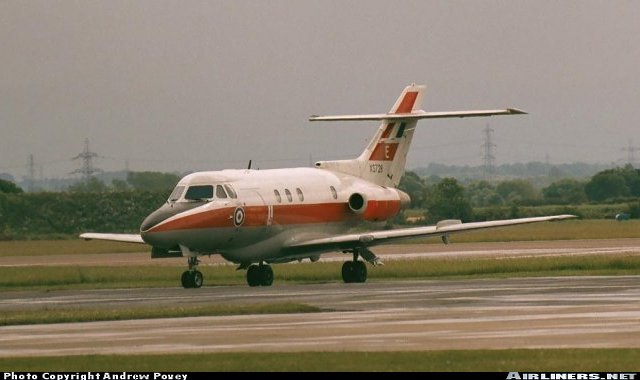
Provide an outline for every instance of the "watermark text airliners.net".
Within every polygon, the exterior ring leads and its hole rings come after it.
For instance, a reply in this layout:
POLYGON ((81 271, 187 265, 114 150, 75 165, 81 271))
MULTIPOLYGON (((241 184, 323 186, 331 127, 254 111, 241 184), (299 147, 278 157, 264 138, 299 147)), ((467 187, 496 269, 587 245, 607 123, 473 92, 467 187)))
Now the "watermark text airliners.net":
POLYGON ((636 380, 636 373, 557 373, 549 373, 509 372, 506 378, 508 380, 636 380))

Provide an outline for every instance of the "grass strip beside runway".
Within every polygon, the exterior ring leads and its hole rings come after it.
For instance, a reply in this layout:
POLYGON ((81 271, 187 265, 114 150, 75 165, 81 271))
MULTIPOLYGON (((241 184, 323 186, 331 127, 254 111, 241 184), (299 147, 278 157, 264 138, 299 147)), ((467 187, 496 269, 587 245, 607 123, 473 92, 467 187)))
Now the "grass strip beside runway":
POLYGON ((259 303, 247 305, 224 304, 200 306, 186 306, 180 307, 174 306, 104 309, 62 309, 34 310, 13 311, 9 313, 0 314, 0 326, 30 324, 103 321, 112 320, 125 320, 159 318, 171 318, 205 316, 216 316, 239 315, 305 313, 322 311, 319 307, 296 303, 259 303))
MULTIPOLYGON (((524 257, 499 259, 467 258, 433 258, 402 260, 388 260, 384 266, 374 267, 368 266, 369 281, 396 279, 438 279, 493 278, 551 276, 640 275, 640 255, 615 255, 524 257)), ((179 286, 179 279, 184 268, 178 267, 139 266, 123 267, 96 266, 78 267, 57 266, 27 267, 0 267, 0 291, 17 290, 103 289, 126 288, 173 287, 179 286)), ((318 262, 314 263, 284 264, 273 266, 275 274, 274 284, 291 283, 308 283, 341 282, 341 262, 318 262)), ((199 266, 205 278, 205 286, 234 285, 246 285, 245 271, 236 271, 235 266, 227 265, 199 266)))
POLYGON ((542 372, 637 372, 640 349, 595 349, 557 349, 469 350, 406 352, 287 352, 265 353, 211 353, 189 354, 77 356, 52 357, 0 358, 0 366, 5 371, 114 371, 167 371, 171 372, 188 371, 455 371, 542 372))
MULTIPOLYGON (((621 222, 613 220, 569 220, 560 222, 532 224, 467 232, 453 235, 452 240, 457 243, 553 240, 606 239, 637 238, 640 227, 640 220, 632 220, 621 222)), ((71 235, 69 240, 36 240, 14 241, 0 241, 0 256, 41 256, 67 254, 117 253, 136 252, 151 252, 148 245, 93 240, 88 242, 71 235)), ((439 237, 406 240, 405 243, 441 244, 439 237)), ((406 226, 398 226, 395 228, 401 228, 406 226)))

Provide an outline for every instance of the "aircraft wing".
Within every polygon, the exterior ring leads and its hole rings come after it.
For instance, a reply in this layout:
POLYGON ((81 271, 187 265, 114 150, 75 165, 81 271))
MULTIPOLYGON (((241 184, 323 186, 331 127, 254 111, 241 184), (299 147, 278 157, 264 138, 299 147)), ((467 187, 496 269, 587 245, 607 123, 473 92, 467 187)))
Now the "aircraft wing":
POLYGON ((105 233, 84 233, 80 235, 80 238, 87 240, 104 240, 134 243, 146 244, 143 240, 139 234, 127 234, 105 233))
POLYGON ((288 249, 301 252, 343 250, 364 246, 371 246, 393 242, 398 240, 416 237, 443 236, 452 233, 481 229, 515 225, 548 221, 556 221, 566 219, 577 218, 573 215, 556 215, 551 216, 524 218, 481 222, 463 223, 459 221, 449 220, 440 222, 434 226, 419 227, 357 233, 331 236, 326 238, 313 239, 301 242, 294 243, 288 246, 288 249))

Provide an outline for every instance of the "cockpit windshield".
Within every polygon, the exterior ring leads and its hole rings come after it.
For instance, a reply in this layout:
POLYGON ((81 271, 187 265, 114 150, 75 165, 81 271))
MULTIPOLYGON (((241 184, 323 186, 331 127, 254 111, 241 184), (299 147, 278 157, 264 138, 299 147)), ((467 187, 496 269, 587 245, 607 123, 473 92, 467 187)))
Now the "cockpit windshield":
POLYGON ((169 197, 168 201, 170 202, 174 202, 178 200, 182 195, 184 191, 185 187, 186 186, 176 186, 175 188, 169 197))
POLYGON ((230 198, 236 199, 237 197, 237 195, 235 191, 231 185, 227 184, 224 185, 224 186, 226 190, 229 195, 230 198))
POLYGON ((209 199, 213 198, 213 185, 197 185, 195 186, 190 186, 187 191, 185 195, 185 200, 198 200, 209 199))
POLYGON ((209 201, 215 199, 213 198, 222 200, 230 198, 235 199, 237 198, 237 194, 230 184, 204 184, 202 185, 182 185, 176 186, 169 197, 168 202, 189 201, 209 201))

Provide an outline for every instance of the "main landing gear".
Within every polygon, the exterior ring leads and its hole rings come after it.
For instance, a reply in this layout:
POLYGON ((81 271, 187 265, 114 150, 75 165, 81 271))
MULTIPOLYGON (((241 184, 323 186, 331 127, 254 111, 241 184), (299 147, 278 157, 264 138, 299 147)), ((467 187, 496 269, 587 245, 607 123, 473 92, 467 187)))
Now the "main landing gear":
POLYGON ((190 256, 188 259, 189 270, 182 273, 181 280, 182 286, 185 288, 200 288, 203 283, 203 276, 201 272, 197 270, 197 266, 199 262, 198 258, 194 256, 190 256))
POLYGON ((358 258, 360 256, 365 260, 375 266, 383 264, 376 255, 365 247, 364 246, 356 248, 351 251, 346 251, 345 253, 351 252, 353 255, 353 260, 345 262, 342 267, 342 278, 345 283, 364 283, 367 279, 367 269, 365 261, 359 261, 358 258))
POLYGON ((353 260, 355 261, 347 261, 343 263, 342 270, 342 278, 345 283, 362 283, 366 282, 367 276, 367 270, 365 262, 361 261, 353 260))
POLYGON ((252 287, 261 286, 271 286, 273 282, 274 276, 271 266, 266 264, 261 263, 258 265, 253 264, 249 266, 247 270, 247 281, 248 285, 252 287))

